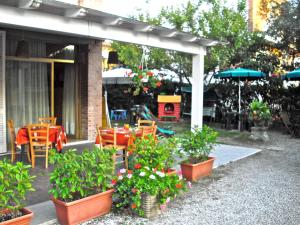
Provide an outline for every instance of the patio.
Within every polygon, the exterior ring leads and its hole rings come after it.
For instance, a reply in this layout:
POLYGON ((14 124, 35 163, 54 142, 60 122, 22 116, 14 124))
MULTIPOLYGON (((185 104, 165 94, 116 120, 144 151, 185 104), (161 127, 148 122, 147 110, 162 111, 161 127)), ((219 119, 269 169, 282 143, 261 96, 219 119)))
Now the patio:
MULTIPOLYGON (((214 153, 218 159, 212 176, 204 179, 197 183, 193 183, 192 189, 184 195, 179 197, 172 202, 165 213, 153 220, 148 220, 114 212, 85 224, 130 224, 134 223, 155 224, 197 224, 201 223, 210 224, 259 224, 279 224, 298 224, 300 220, 298 212, 300 208, 299 198, 297 197, 299 185, 299 166, 300 152, 296 149, 300 148, 300 139, 288 138, 286 134, 282 134, 277 131, 270 131, 271 143, 264 144, 249 142, 242 138, 238 138, 232 134, 218 139, 228 145, 219 144, 214 153), (280 194, 280 201, 277 199, 280 194), (193 221, 189 220, 193 216, 193 221), (243 145, 248 147, 236 146, 243 145), (234 146, 228 144, 233 143, 234 146), (261 150, 257 149, 259 146, 261 150)), ((45 185, 41 185, 41 189, 36 190, 39 193, 43 193, 43 197, 38 199, 43 203, 31 205, 39 201, 29 200, 30 207, 36 214, 33 224, 42 224, 48 221, 48 224, 56 224, 56 218, 53 204, 49 199, 45 185)), ((36 173, 45 177, 46 170, 42 169, 36 173)), ((92 145, 83 145, 76 147, 81 150, 85 147, 89 147, 92 145)), ((43 179, 37 184, 48 183, 48 179, 43 179)), ((40 196, 40 194, 35 193, 35 196, 40 196)))

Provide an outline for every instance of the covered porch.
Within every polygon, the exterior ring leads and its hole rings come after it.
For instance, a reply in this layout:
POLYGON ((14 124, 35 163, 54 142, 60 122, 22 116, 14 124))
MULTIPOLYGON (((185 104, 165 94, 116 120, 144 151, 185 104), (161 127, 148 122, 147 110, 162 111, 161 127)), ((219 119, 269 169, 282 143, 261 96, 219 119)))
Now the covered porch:
MULTIPOLYGON (((6 89, 8 89, 7 78, 11 72, 5 66, 9 67, 10 62, 19 64, 43 64, 45 77, 48 82, 48 94, 44 99, 49 101, 45 105, 46 111, 51 115, 61 115, 61 123, 65 121, 62 108, 63 104, 58 93, 64 89, 67 92, 73 90, 71 96, 75 96, 72 112, 73 116, 72 135, 77 138, 82 139, 94 140, 96 134, 95 125, 101 125, 102 113, 102 71, 101 64, 102 58, 101 49, 102 41, 106 39, 127 42, 189 53, 193 55, 193 84, 192 113, 191 125, 202 126, 204 56, 206 52, 206 47, 214 45, 218 42, 198 37, 171 29, 151 25, 141 22, 104 13, 96 10, 79 7, 74 4, 69 4, 62 1, 44 1, 38 7, 30 5, 23 7, 16 1, 1 1, 0 20, 2 43, 1 85, 3 86, 1 112, 1 135, 0 139, 3 144, 0 152, 6 152, 6 121, 11 115, 7 113, 9 102, 6 89), (15 46, 24 39, 37 45, 38 42, 44 42, 47 48, 52 50, 41 56, 32 55, 17 57, 14 50, 10 51, 6 44, 14 41, 15 46), (73 89, 62 86, 72 82, 63 82, 67 66, 72 68, 74 76, 73 89), (63 47, 73 46, 73 54, 72 58, 58 57, 55 53, 63 47), (60 79, 58 74, 64 72, 60 79)), ((24 123, 30 123, 34 119, 30 119, 24 123)), ((70 99, 65 101, 71 103, 70 99)))

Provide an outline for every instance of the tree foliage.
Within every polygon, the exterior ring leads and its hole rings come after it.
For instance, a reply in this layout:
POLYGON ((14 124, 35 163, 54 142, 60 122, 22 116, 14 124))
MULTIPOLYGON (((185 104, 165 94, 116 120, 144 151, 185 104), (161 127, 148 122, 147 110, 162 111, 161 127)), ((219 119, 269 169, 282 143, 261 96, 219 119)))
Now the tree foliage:
POLYGON ((293 61, 296 55, 300 50, 300 30, 299 26, 300 22, 300 0, 293 0, 285 1, 281 4, 275 3, 277 2, 273 0, 269 0, 269 4, 271 4, 271 9, 269 13, 269 17, 268 22, 269 26, 267 32, 268 35, 272 37, 275 41, 275 47, 281 50, 281 56, 284 62, 282 66, 288 69, 293 69, 293 61))

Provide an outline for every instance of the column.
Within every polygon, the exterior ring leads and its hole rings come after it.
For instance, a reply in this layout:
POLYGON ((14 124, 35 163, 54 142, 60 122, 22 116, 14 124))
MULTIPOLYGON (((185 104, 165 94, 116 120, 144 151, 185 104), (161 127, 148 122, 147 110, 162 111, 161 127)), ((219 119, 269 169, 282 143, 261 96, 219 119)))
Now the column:
POLYGON ((88 140, 95 140, 96 134, 96 125, 101 126, 102 124, 102 42, 98 41, 92 41, 88 47, 88 86, 88 102, 87 119, 88 125, 87 130, 88 136, 88 140))
POLYGON ((205 51, 203 51, 203 52, 193 56, 192 63, 192 91, 191 120, 191 127, 197 126, 201 128, 202 127, 203 119, 203 101, 204 89, 203 85, 204 75, 204 57, 205 51))

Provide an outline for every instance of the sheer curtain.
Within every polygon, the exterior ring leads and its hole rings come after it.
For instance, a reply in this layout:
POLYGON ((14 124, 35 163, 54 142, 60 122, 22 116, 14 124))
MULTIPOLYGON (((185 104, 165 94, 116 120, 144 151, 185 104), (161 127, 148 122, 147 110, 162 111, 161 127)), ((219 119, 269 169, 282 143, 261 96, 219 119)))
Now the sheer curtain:
MULTIPOLYGON (((20 127, 30 123, 36 123, 39 117, 46 117, 50 115, 49 96, 49 89, 47 70, 47 63, 26 62, 6 60, 6 103, 7 119, 13 119, 16 127, 20 127)), ((29 42, 29 46, 30 56, 35 57, 45 57, 46 53, 46 47, 45 43, 37 41, 29 42)), ((17 41, 9 40, 7 44, 7 55, 14 55, 17 44, 17 41)))
POLYGON ((76 128, 75 124, 76 118, 75 120, 76 112, 76 100, 75 98, 76 94, 75 90, 76 84, 76 78, 75 69, 73 64, 65 64, 64 74, 64 78, 63 99, 63 123, 66 133, 70 135, 75 135, 75 128, 76 128))

